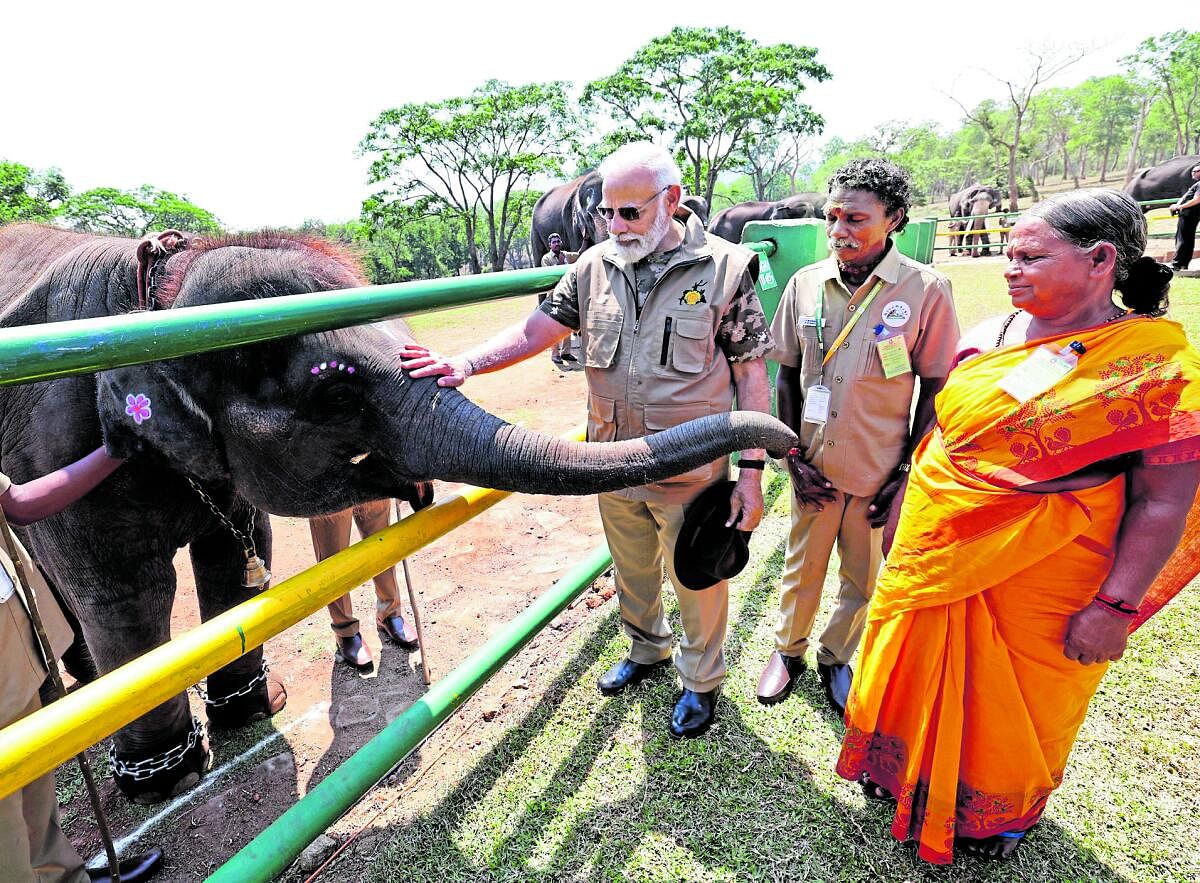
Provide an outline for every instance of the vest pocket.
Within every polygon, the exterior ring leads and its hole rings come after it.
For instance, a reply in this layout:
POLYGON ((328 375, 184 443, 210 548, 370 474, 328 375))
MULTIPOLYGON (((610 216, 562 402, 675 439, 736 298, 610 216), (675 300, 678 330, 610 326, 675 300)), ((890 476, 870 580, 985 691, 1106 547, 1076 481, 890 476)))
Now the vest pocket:
POLYGON ((679 316, 668 317, 672 322, 670 363, 676 371, 687 374, 697 374, 703 371, 709 359, 709 349, 712 343, 712 328, 708 319, 687 318, 679 316))
POLYGON ((587 437, 589 442, 607 442, 615 440, 616 434, 615 411, 615 400, 594 394, 589 394, 588 403, 589 408, 587 437))
POLYGON ((613 364, 619 343, 623 324, 620 317, 614 318, 588 314, 585 329, 584 352, 584 366, 595 368, 609 368, 613 364))

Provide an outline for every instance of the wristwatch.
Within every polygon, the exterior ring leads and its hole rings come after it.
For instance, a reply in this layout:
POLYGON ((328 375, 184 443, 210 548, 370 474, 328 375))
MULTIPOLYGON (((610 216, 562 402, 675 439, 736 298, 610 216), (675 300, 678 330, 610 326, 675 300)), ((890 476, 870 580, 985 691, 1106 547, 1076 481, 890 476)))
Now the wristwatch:
POLYGON ((752 459, 744 458, 738 460, 737 465, 740 470, 750 469, 753 470, 764 470, 766 465, 764 460, 760 459, 752 459))

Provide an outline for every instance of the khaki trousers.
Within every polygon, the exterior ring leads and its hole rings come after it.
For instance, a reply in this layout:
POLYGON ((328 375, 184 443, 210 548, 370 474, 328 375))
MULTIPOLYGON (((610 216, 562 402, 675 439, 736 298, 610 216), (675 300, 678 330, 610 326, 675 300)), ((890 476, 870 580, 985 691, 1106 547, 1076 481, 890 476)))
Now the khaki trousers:
POLYGON ((836 500, 825 504, 823 510, 800 508, 793 495, 790 533, 783 577, 776 645, 780 653, 791 656, 802 655, 808 647, 833 546, 837 544, 841 563, 839 570, 840 583, 837 604, 817 643, 817 661, 829 664, 850 662, 861 638, 869 603, 882 560, 882 529, 871 529, 866 514, 872 498, 851 496, 838 491, 836 500))
POLYGON ((728 583, 723 581, 699 592, 680 587, 674 571, 674 550, 684 517, 684 505, 627 500, 615 494, 603 493, 598 496, 601 519, 614 562, 615 580, 623 629, 632 642, 629 659, 647 665, 670 657, 673 637, 664 615, 662 596, 664 566, 677 595, 684 633, 674 660, 684 688, 697 692, 707 692, 719 686, 726 674, 723 646, 728 616, 728 583))
MULTIPOLYGON (((89 878, 83 869, 84 861, 60 828, 53 772, 50 772, 0 801, 0 879, 6 883, 57 883, 64 880, 70 883, 86 883, 89 878)), ((30 703, 17 717, 17 721, 42 707, 36 691, 30 703)))
MULTIPOLYGON (((347 548, 349 544, 352 517, 357 526, 361 537, 365 538, 388 527, 392 500, 377 500, 329 515, 308 519, 316 558, 321 561, 347 548)), ((376 623, 401 612, 400 592, 394 566, 375 576, 373 580, 376 594, 376 623)), ((328 605, 333 630, 338 637, 348 637, 360 633, 360 621, 354 616, 351 595, 348 593, 328 605)))

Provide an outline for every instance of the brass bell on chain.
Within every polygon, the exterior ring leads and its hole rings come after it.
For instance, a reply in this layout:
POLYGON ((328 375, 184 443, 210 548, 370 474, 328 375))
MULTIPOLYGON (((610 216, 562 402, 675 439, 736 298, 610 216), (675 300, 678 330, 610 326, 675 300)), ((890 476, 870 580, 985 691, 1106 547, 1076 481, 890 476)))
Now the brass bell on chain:
POLYGON ((273 575, 266 569, 264 560, 255 554, 247 551, 242 586, 248 588, 264 587, 270 580, 273 575))

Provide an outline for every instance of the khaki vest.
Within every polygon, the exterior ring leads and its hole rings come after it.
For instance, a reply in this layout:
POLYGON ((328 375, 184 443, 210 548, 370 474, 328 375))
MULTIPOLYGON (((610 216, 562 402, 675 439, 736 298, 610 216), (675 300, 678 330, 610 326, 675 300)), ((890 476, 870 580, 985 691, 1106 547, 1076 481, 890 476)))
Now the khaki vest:
MULTIPOLYGON (((576 267, 583 361, 589 386, 588 440, 599 442, 630 439, 667 429, 695 418, 732 410, 734 390, 730 365, 715 340, 719 323, 748 268, 758 268, 755 253, 706 234, 698 219, 684 209, 677 217, 685 221, 686 231, 681 246, 649 294, 639 316, 632 265, 618 258, 609 241, 584 253, 576 267)), ((728 459, 722 458, 684 474, 652 484, 616 492, 630 499, 674 503, 688 502, 709 484, 728 476, 728 459)))

